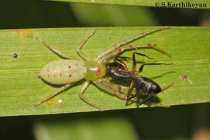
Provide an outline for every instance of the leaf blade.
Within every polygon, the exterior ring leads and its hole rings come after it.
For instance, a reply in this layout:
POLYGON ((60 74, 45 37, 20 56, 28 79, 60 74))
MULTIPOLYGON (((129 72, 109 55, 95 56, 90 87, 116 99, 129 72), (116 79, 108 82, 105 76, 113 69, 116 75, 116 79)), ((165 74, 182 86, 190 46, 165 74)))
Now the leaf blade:
MULTIPOLYGON (((0 115, 3 116, 28 115, 43 114, 51 114, 77 112, 98 111, 98 110, 86 104, 79 98, 78 93, 84 80, 81 81, 73 87, 57 96, 47 103, 35 108, 32 106, 58 88, 48 85, 36 77, 36 73, 45 65, 50 62, 61 58, 52 53, 44 46, 33 38, 30 38, 30 34, 36 35, 63 52, 67 52, 73 56, 79 58, 76 52, 76 47, 83 38, 93 30, 93 28, 56 28, 54 29, 46 29, 20 30, 16 31, 12 30, 1 30, 0 35, 1 39, 0 44, 2 49, 0 57, 1 67, 0 72, 1 76, 0 93, 1 108, 0 115), (12 57, 13 53, 17 53, 17 58, 12 57), (58 104, 57 100, 62 99, 62 103, 58 104), (27 36, 22 36, 24 32, 27 36)), ((162 76, 153 80, 163 86, 172 81, 174 82, 173 86, 162 93, 158 94, 158 98, 161 99, 161 104, 165 104, 176 105, 209 102, 210 96, 208 93, 209 89, 208 84, 210 82, 205 75, 208 75, 210 64, 209 66, 210 57, 207 52, 209 44, 208 38, 210 37, 209 32, 210 28, 196 27, 172 27, 171 29, 152 34, 134 42, 131 44, 143 44, 147 43, 156 44, 161 48, 171 53, 171 59, 153 50, 145 49, 138 50, 152 57, 154 56, 158 62, 175 62, 177 65, 169 66, 156 66, 146 67, 142 74, 150 78, 160 76, 162 76), (175 70, 176 73, 164 74, 175 70), (188 80, 184 80, 183 77, 187 76, 188 80)), ((86 43, 82 49, 88 56, 94 57, 105 48, 122 40, 133 36, 144 31, 151 30, 153 27, 104 27, 97 30, 95 35, 86 43)), ((85 92, 84 95, 93 102, 99 105, 105 110, 135 108, 134 104, 130 106, 125 106, 125 101, 119 99, 115 97, 108 95, 91 84, 85 92)), ((128 51, 122 55, 131 56, 133 51, 128 51)), ((131 62, 127 62, 128 66, 131 67, 131 62)))

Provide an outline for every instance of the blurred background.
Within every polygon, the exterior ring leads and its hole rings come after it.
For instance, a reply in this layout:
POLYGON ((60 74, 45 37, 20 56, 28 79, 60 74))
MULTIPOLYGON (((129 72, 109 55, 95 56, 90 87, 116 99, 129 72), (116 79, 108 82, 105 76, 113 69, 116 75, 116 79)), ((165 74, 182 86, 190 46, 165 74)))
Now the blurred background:
MULTIPOLYGON (((171 107, 170 109, 162 108, 146 108, 140 109, 118 110, 99 112, 76 113, 68 114, 30 116, 0 117, 0 140, 17 140, 21 139, 34 140, 102 140, 110 139, 121 140, 190 140, 210 140, 210 103, 204 103, 204 104, 177 106, 171 107)), ((155 8, 135 6, 114 5, 96 4, 74 3, 32 0, 29 1, 25 0, 10 0, 4 1, 4 0, 0 2, 0 29, 7 29, 30 28, 46 28, 69 27, 93 27, 110 26, 155 26, 159 25, 182 26, 210 26, 210 10, 175 8, 155 8)))

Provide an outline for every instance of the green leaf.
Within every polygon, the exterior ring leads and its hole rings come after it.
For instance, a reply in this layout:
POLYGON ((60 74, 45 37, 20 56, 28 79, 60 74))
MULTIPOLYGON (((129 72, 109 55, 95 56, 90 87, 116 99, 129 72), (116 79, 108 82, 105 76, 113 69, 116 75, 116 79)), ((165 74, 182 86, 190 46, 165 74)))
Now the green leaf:
POLYGON ((209 8, 210 2, 207 0, 193 0, 189 1, 177 0, 170 1, 160 0, 126 0, 92 0, 48 0, 51 1, 57 1, 74 2, 90 3, 99 4, 113 4, 130 5, 134 5, 145 6, 156 7, 173 8, 198 8, 202 9, 205 8, 209 8))
POLYGON ((73 12, 81 26, 93 26, 97 25, 98 27, 101 26, 148 26, 152 26, 157 25, 157 23, 156 19, 149 9, 147 8, 136 6, 130 6, 102 4, 93 4, 81 3, 77 2, 79 3, 71 3, 69 4, 73 12), (99 13, 98 11, 100 11, 100 15, 99 13))
POLYGON ((79 139, 92 140, 96 140, 101 139, 99 140, 113 139, 113 135, 116 140, 136 140, 137 136, 130 120, 122 116, 115 115, 108 113, 100 113, 101 115, 97 113, 85 114, 86 115, 79 114, 81 113, 77 114, 73 113, 75 114, 58 115, 44 116, 37 116, 32 119, 35 123, 34 127, 36 139, 41 140, 56 140, 60 139, 65 140, 73 139, 77 140, 79 139), (127 133, 122 133, 125 132, 127 133))
MULTIPOLYGON (((55 91, 58 87, 46 84, 36 76, 40 69, 50 62, 61 58, 53 53, 42 44, 32 37, 36 35, 63 52, 77 58, 81 59, 76 52, 76 47, 94 28, 55 28, 53 29, 14 30, 1 30, 0 35, 1 39, 0 44, 1 48, 0 61, 1 65, 0 70, 1 79, 0 90, 0 99, 1 105, 0 116, 28 115, 41 114, 51 114, 77 112, 99 111, 97 109, 85 103, 79 98, 78 93, 82 86, 83 80, 78 83, 70 89, 63 92, 49 101, 37 107, 32 106, 51 93, 55 91), (17 53, 17 58, 13 58, 13 53, 17 53), (63 101, 58 104, 58 100, 63 101)), ((210 81, 208 77, 210 63, 209 49, 210 28, 198 27, 171 27, 171 29, 161 31, 147 36, 132 43, 133 44, 154 44, 170 53, 173 56, 170 58, 163 54, 155 50, 149 49, 140 49, 138 52, 144 53, 151 57, 155 57, 155 61, 167 63, 176 63, 176 65, 149 66, 144 69, 142 75, 153 79, 161 86, 166 85, 173 81, 173 85, 162 93, 158 94, 158 98, 161 104, 168 105, 177 105, 210 102, 209 85, 210 81)), ((104 27, 97 30, 94 36, 90 38, 86 44, 82 48, 83 52, 92 58, 108 47, 120 41, 131 37, 143 32, 157 28, 158 27, 104 27)), ((85 91, 84 96, 105 110, 133 108, 137 108, 135 104, 126 106, 126 102, 108 94, 92 84, 85 91)), ((122 56, 131 56, 133 51, 128 51, 122 56)), ((125 62, 130 67, 132 62, 125 62)), ((145 105, 140 107, 147 107, 145 105)))

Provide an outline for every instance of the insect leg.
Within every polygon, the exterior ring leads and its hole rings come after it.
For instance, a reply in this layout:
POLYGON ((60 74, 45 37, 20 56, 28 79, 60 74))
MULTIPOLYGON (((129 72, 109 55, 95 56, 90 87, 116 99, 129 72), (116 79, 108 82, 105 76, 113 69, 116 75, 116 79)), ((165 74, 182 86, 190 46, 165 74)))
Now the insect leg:
MULTIPOLYGON (((122 56, 118 56, 114 59, 116 60, 117 59, 121 61, 124 60, 128 61, 132 60, 133 62, 133 57, 122 56)), ((144 62, 144 59, 141 60, 137 59, 139 60, 135 60, 138 64, 139 62, 142 63, 144 62)), ((144 56, 150 59, 154 59, 155 58, 151 58, 144 54, 141 55, 144 56)), ((136 51, 135 53, 137 53, 136 51)))
POLYGON ((48 100, 61 92, 72 86, 74 84, 68 84, 64 85, 64 86, 60 88, 56 91, 45 98, 33 106, 37 106, 48 100))
POLYGON ((84 92, 88 85, 89 85, 90 81, 85 81, 85 82, 82 87, 79 93, 79 97, 85 102, 90 105, 97 108, 102 111, 102 109, 100 107, 93 103, 85 97, 83 95, 84 92))
MULTIPOLYGON (((131 93, 132 93, 132 92, 134 85, 134 79, 132 79, 132 80, 129 87, 128 91, 126 95, 126 100, 127 100, 131 99, 129 98, 131 93)), ((135 53, 133 53, 133 68, 131 72, 134 76, 135 74, 135 70, 136 72, 135 68, 136 70, 136 64, 135 53)), ((137 102, 139 102, 139 96, 137 94, 136 92, 137 102)), ((143 54, 141 54, 141 55, 145 56, 149 58, 149 57, 143 54)), ((139 54, 141 53, 137 53, 139 54)))
POLYGON ((143 70, 144 66, 149 65, 174 65, 174 63, 144 63, 146 64, 142 64, 139 69, 139 73, 141 73, 143 70))
POLYGON ((58 50, 52 46, 47 43, 43 40, 36 36, 35 39, 39 41, 49 49, 53 52, 60 56, 64 58, 75 60, 77 60, 77 58, 70 56, 58 50))
POLYGON ((163 91, 167 89, 171 86, 172 86, 173 82, 172 82, 167 85, 161 88, 161 91, 163 91))
POLYGON ((122 66, 121 70, 122 69, 126 71, 128 71, 128 67, 127 66, 124 62, 119 59, 118 58, 117 56, 114 60, 114 61, 118 63, 122 66))
POLYGON ((82 47, 89 38, 93 35, 94 35, 94 34, 97 29, 96 27, 87 37, 86 35, 86 38, 81 41, 77 47, 77 52, 83 59, 88 60, 90 59, 87 55, 82 52, 81 49, 82 47))
MULTIPOLYGON (((129 98, 133 90, 134 84, 134 80, 132 80, 127 93, 126 94, 126 100, 130 100, 132 98, 129 98)), ((138 97, 137 100, 138 102, 138 97)))
POLYGON ((127 44, 132 42, 132 41, 136 40, 145 36, 153 33, 156 32, 161 31, 159 30, 169 29, 169 26, 164 26, 166 27, 161 27, 157 29, 152 30, 147 32, 142 33, 136 36, 126 40, 124 40, 106 49, 99 54, 95 59, 95 60, 99 60, 101 58, 105 55, 110 53, 111 52, 116 49, 120 49, 118 48, 120 47, 127 44))
MULTIPOLYGON (((138 103, 140 104, 138 105, 142 105, 143 104, 155 96, 155 94, 153 94, 151 95, 143 101, 138 103)), ((137 95, 136 94, 136 96, 137 96, 137 95)))
MULTIPOLYGON (((101 89, 108 92, 109 93, 110 93, 115 96, 116 96, 121 99, 125 100, 127 92, 128 92, 129 88, 125 87, 122 87, 118 85, 113 84, 108 81, 106 80, 108 79, 99 79, 95 81, 93 81, 95 85, 99 87, 101 89)), ((132 89, 131 94, 132 96, 127 99, 130 101, 140 103, 140 95, 138 98, 136 94, 137 93, 133 93, 137 91, 136 90, 134 87, 133 90, 132 89), (139 101, 137 101, 138 99, 139 101)), ((171 106, 166 105, 162 105, 154 103, 150 103, 151 106, 160 107, 167 107, 167 108, 171 106)))
POLYGON ((154 59, 147 56, 147 55, 136 52, 134 52, 132 57, 133 61, 133 69, 132 69, 135 73, 136 69, 136 57, 135 56, 136 54, 147 57, 149 59, 154 59))
MULTIPOLYGON (((141 105, 145 103, 152 98, 155 97, 155 94, 150 94, 150 96, 146 98, 146 99, 141 102, 140 101, 140 97, 138 97, 138 93, 135 94, 137 95, 134 95, 127 99, 129 100, 135 97, 137 98, 138 105, 141 105)), ((161 91, 163 91, 167 89, 171 86, 172 86, 173 82, 172 82, 167 85, 161 88, 161 91)), ((166 107, 167 108, 171 106, 167 105, 155 104, 152 104, 152 106, 161 107, 166 107)))

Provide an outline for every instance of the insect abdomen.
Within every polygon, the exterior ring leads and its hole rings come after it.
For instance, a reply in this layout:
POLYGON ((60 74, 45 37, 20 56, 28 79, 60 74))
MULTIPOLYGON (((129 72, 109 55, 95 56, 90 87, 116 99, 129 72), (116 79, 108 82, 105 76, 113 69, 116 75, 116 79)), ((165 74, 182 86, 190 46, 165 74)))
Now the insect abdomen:
POLYGON ((82 61, 72 60, 59 60, 48 63, 38 74, 38 76, 47 82, 53 84, 62 84, 73 83, 80 80, 84 78, 87 72, 86 68, 83 62, 82 61))
POLYGON ((147 94, 145 95, 152 94, 156 94, 160 92, 161 92, 161 88, 157 83, 150 79, 145 77, 136 77, 135 84, 137 89, 139 89, 142 94, 147 94))

